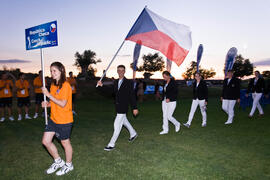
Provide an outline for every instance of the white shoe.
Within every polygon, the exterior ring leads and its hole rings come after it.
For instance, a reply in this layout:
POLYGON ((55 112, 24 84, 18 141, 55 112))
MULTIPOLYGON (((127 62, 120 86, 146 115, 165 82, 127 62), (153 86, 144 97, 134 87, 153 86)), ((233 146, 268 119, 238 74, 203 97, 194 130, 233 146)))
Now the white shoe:
POLYGON ((27 114, 25 114, 25 119, 33 119, 27 114))
POLYGON ((34 117, 32 118, 36 119, 38 117, 38 113, 35 113, 34 117))
POLYGON ((161 135, 168 134, 168 131, 164 131, 164 130, 159 133, 161 135))
POLYGON ((186 126, 184 127, 190 128, 190 124, 186 123, 182 125, 186 126))
POLYGON ((206 127, 208 125, 206 123, 202 123, 202 127, 206 127))
POLYGON ((9 119, 10 121, 14 121, 14 117, 12 116, 10 116, 9 119))
POLYGON ((22 117, 20 113, 18 116, 18 121, 21 121, 22 119, 22 117))
POLYGON ((224 125, 228 125, 233 123, 228 121, 224 123, 226 124, 224 125))
POLYGON ((74 168, 72 164, 69 166, 65 164, 60 170, 56 172, 56 175, 59 176, 63 175, 73 170, 74 168))
POLYGON ((5 121, 5 117, 2 117, 0 120, 0 122, 4 122, 5 121))
POLYGON ((58 163, 54 162, 46 171, 47 174, 51 174, 58 170, 58 169, 63 167, 65 164, 65 163, 62 159, 61 162, 58 163))
POLYGON ((175 132, 179 132, 181 124, 180 125, 180 122, 178 126, 175 126, 175 132))

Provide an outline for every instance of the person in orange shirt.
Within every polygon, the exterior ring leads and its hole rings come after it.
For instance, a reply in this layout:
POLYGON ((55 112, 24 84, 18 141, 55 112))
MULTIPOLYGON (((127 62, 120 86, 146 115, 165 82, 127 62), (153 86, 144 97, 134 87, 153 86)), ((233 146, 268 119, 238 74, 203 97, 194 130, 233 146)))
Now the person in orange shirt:
POLYGON ((50 67, 51 75, 53 80, 50 89, 50 93, 46 88, 42 88, 43 93, 50 99, 50 102, 42 102, 42 107, 51 107, 51 115, 45 128, 45 131, 43 135, 42 143, 47 149, 50 154, 54 159, 54 162, 46 171, 47 174, 52 174, 56 171, 56 176, 63 175, 73 170, 72 159, 72 152, 73 152, 70 140, 71 131, 73 122, 72 103, 72 89, 70 85, 66 80, 65 67, 59 62, 53 62, 50 67), (63 161, 59 155, 56 147, 52 141, 55 135, 60 141, 65 150, 66 162, 63 161), (58 172, 57 170, 60 168, 61 168, 58 172))
POLYGON ((72 103, 73 111, 72 111, 74 115, 77 115, 75 111, 75 104, 77 89, 77 84, 76 80, 73 76, 73 72, 69 72, 69 78, 68 76, 67 80, 70 84, 72 89, 72 103))
MULTIPOLYGON (((33 83, 34 87, 35 97, 35 114, 33 118, 36 119, 38 116, 39 109, 41 104, 44 99, 44 97, 42 91, 43 82, 42 81, 42 71, 39 71, 39 75, 35 78, 33 83)), ((45 84, 47 84, 46 80, 45 79, 45 84)))
POLYGON ((2 74, 0 82, 0 105, 1 117, 0 122, 3 122, 5 119, 5 107, 7 107, 9 118, 9 120, 13 121, 14 119, 12 115, 12 91, 13 85, 12 81, 8 79, 8 75, 9 74, 5 73, 3 74, 2 74))
POLYGON ((32 119, 29 115, 30 100, 29 93, 29 87, 30 89, 29 83, 26 79, 25 81, 25 77, 24 73, 20 73, 19 76, 19 80, 16 81, 15 85, 17 89, 17 97, 18 115, 18 121, 22 120, 22 107, 25 107, 25 119, 32 119))

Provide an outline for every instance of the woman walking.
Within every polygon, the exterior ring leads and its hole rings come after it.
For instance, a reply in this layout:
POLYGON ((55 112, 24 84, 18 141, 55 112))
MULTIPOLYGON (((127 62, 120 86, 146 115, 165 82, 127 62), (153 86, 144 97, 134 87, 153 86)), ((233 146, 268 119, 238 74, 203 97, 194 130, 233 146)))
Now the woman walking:
POLYGON ((169 129, 168 123, 169 121, 175 125, 175 130, 177 133, 180 129, 180 122, 179 122, 172 116, 176 107, 176 103, 178 91, 177 84, 173 77, 171 77, 171 75, 168 71, 164 71, 162 74, 165 81, 165 84, 163 88, 162 108, 163 116, 163 127, 162 125, 163 130, 160 133, 161 135, 166 134, 168 133, 169 129))
POLYGON ((51 107, 51 116, 48 120, 48 125, 46 125, 45 130, 42 141, 43 144, 47 149, 50 155, 54 158, 54 162, 46 171, 47 174, 51 174, 56 171, 56 175, 60 176, 65 174, 73 170, 72 159, 72 152, 73 152, 70 140, 71 131, 73 122, 72 105, 72 89, 70 85, 66 80, 66 76, 65 67, 59 62, 53 62, 50 67, 51 75, 53 80, 50 89, 50 93, 46 88, 42 87, 42 91, 50 100, 50 102, 42 102, 43 107, 48 106, 46 107, 51 107), (65 151, 66 161, 62 160, 58 153, 58 151, 56 147, 52 141, 54 136, 59 139, 65 151), (58 172, 57 170, 60 168, 61 168, 58 172))
POLYGON ((200 74, 201 73, 195 73, 195 80, 193 84, 193 99, 190 112, 189 115, 188 121, 183 125, 189 128, 191 124, 193 117, 198 105, 200 106, 200 108, 202 116, 202 127, 205 127, 207 122, 206 107, 208 100, 208 89, 206 83, 202 78, 200 74))
POLYGON ((257 107, 259 111, 259 115, 262 116, 264 113, 262 108, 259 102, 263 94, 264 91, 265 93, 265 84, 264 80, 261 76, 260 72, 259 71, 255 71, 255 77, 250 80, 247 91, 246 96, 247 98, 249 93, 252 93, 253 102, 251 112, 250 110, 249 117, 252 117, 257 107))

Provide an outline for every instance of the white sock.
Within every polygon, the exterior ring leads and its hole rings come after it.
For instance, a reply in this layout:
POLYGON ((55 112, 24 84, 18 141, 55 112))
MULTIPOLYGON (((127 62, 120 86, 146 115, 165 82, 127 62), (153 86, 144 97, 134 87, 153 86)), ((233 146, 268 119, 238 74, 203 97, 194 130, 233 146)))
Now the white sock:
POLYGON ((57 163, 60 163, 62 160, 60 157, 56 159, 53 160, 57 163))
POLYGON ((38 115, 38 113, 35 113, 35 115, 38 115))
POLYGON ((69 167, 73 166, 72 165, 72 162, 68 163, 66 161, 66 165, 69 167))

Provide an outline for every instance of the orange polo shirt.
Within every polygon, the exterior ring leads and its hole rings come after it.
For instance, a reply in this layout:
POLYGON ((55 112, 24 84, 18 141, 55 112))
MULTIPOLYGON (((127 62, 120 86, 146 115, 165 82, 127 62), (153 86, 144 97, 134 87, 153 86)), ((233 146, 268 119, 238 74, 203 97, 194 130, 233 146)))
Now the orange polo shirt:
POLYGON ((21 90, 17 89, 17 97, 28 97, 29 95, 29 89, 28 91, 29 87, 29 84, 27 80, 23 80, 23 81, 22 83, 20 79, 16 81, 15 86, 18 88, 24 88, 21 90))
POLYGON ((0 98, 7 98, 12 97, 12 94, 11 87, 13 87, 13 82, 10 80, 0 80, 0 88, 6 87, 4 89, 0 90, 0 98))
POLYGON ((56 98, 56 99, 63 100, 67 100, 65 107, 61 107, 52 101, 50 101, 51 107, 51 119, 54 123, 59 124, 64 124, 71 123, 73 122, 72 103, 72 90, 70 85, 67 81, 65 82, 64 82, 61 89, 59 89, 59 87, 52 84, 50 90, 50 94, 56 98))
POLYGON ((75 87, 76 83, 76 79, 72 77, 73 78, 68 77, 67 80, 70 84, 72 89, 72 94, 75 94, 76 92, 76 85, 75 87))
MULTIPOLYGON (((42 81, 39 76, 35 78, 33 84, 35 86, 43 86, 42 81)), ((42 93, 42 88, 36 88, 34 89, 35 93, 42 93)), ((45 79, 45 83, 46 85, 46 81, 45 79)))

